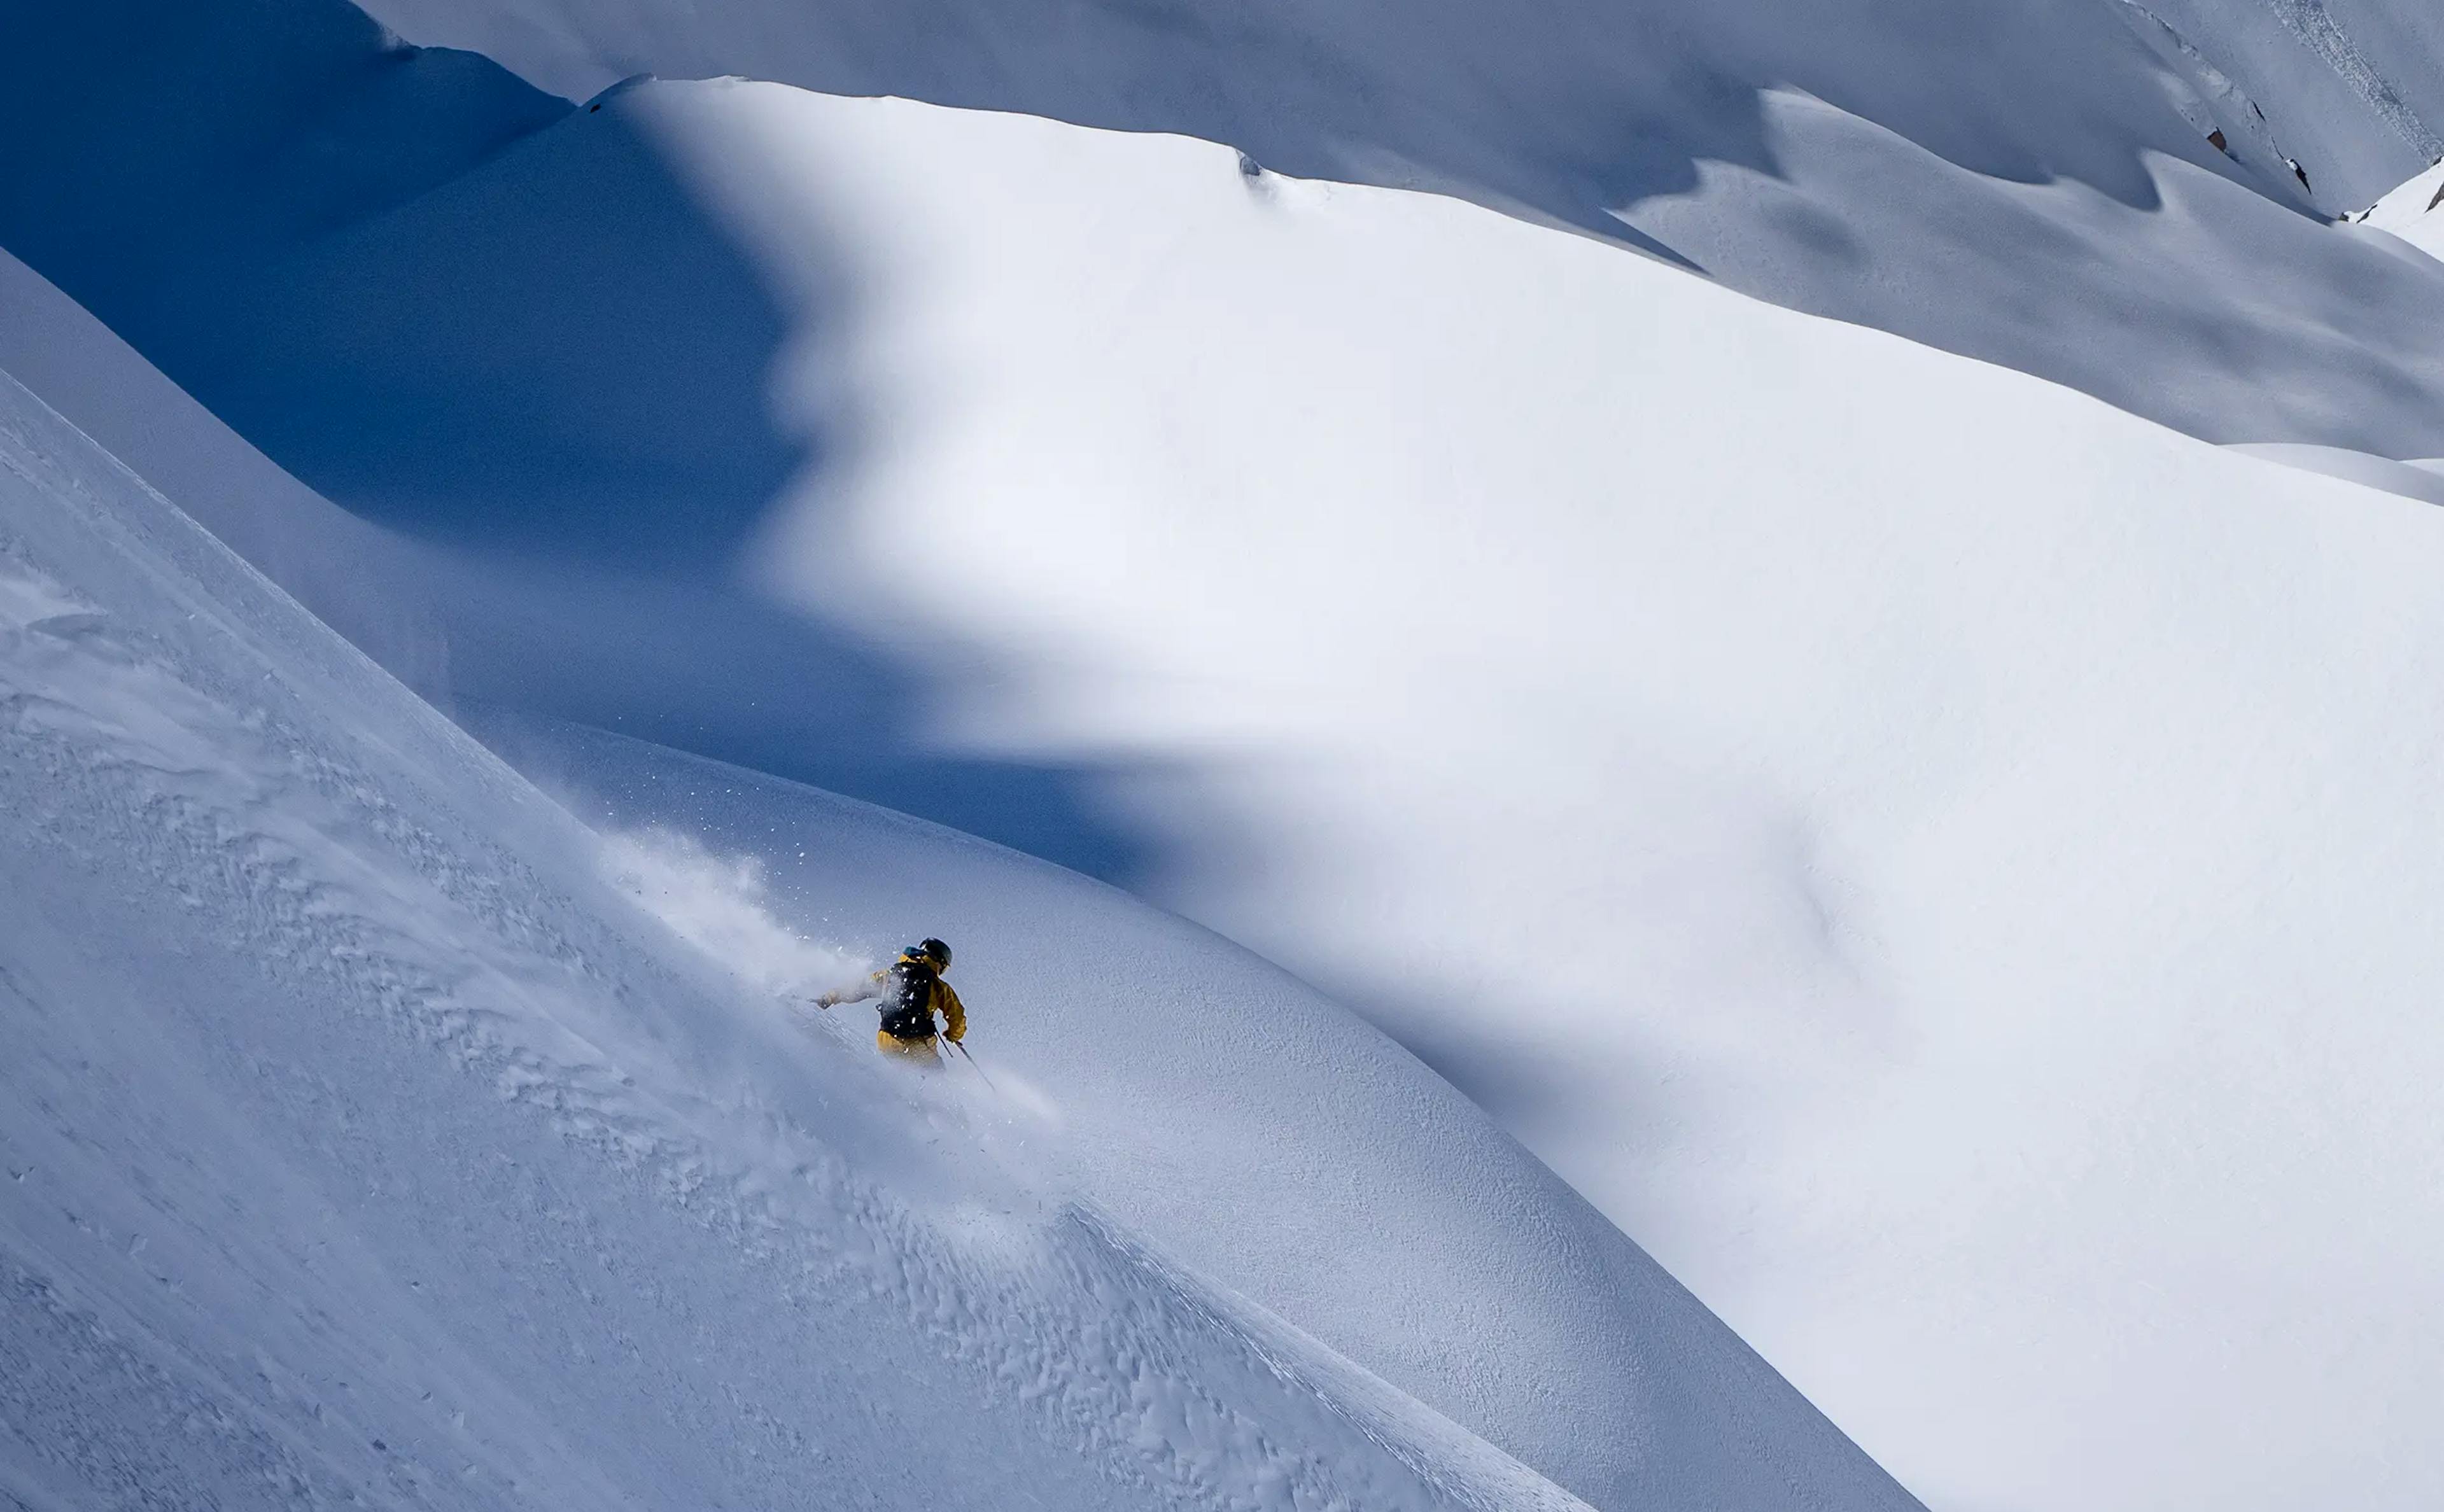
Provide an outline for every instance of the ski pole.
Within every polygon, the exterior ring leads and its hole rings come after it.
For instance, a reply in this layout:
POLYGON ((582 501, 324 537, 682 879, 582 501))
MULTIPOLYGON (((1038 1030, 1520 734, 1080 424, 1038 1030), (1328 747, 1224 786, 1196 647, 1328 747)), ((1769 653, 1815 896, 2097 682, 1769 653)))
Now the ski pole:
POLYGON ((997 1091, 989 1075, 983 1072, 981 1066, 967 1048, 962 1042, 954 1041, 954 1044, 978 1073, 990 1090, 997 1091))

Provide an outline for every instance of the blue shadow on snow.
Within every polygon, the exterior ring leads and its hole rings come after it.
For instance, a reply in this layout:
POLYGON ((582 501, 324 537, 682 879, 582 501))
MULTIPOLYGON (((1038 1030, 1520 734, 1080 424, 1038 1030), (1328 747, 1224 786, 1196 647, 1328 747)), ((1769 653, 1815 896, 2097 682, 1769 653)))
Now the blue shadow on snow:
POLYGON ((783 346, 822 341, 848 307, 845 285, 785 305, 617 107, 578 109, 471 53, 403 46, 344 0, 103 0, 23 15, 0 53, 0 244, 64 289, 271 458, 344 509, 447 550, 464 569, 435 575, 444 620, 454 627, 449 687, 420 691, 597 725, 919 814, 1120 883, 1142 874, 1155 858, 1090 798, 1108 772, 942 755, 918 734, 938 686, 847 623, 775 608, 729 583, 726 572, 784 486, 833 463, 831 433, 781 433, 765 389, 783 346))

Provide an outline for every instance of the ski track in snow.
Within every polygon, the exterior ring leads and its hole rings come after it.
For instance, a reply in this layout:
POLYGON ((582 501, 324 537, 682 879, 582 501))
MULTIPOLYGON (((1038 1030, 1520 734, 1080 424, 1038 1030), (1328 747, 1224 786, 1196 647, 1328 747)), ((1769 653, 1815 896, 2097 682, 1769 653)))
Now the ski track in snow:
POLYGON ((2361 53, 2321 0, 2267 0, 2280 23, 2328 65, 2374 113, 2430 161, 2444 156, 2444 139, 2439 139, 2402 98, 2396 86, 2361 53))
POLYGON ((2188 85, 2175 94, 2174 106, 2202 135, 2223 132, 2227 156, 2247 163, 2235 144, 2247 143, 2264 156, 2252 165, 2282 194, 2288 195, 2298 185, 2286 167, 2289 160, 2255 101, 2223 69, 2171 23, 2137 0, 2119 0, 2125 20, 2172 69, 2172 79, 2188 85), (2218 113, 2213 103, 2225 106, 2218 113))
MULTIPOLYGON (((597 1043, 619 1005, 691 986, 647 973, 626 942, 573 931, 567 899, 503 847, 472 857, 387 796, 396 784, 316 737, 236 623, 210 624, 213 664, 191 663, 46 557, 56 521, 0 536, 0 730, 10 805, 76 870, 104 880, 130 857, 215 929, 288 995, 375 1021, 358 1027, 443 1057, 726 1246, 769 1281, 775 1309, 834 1305, 846 1295, 893 1311, 940 1356, 1114 1477, 1131 1498, 1214 1507, 1576 1506, 1575 1499, 1235 1300, 1210 1295, 1074 1204, 1032 1213, 1023 1189, 930 1218, 879 1190, 782 1110, 713 1104, 660 1082, 644 1043, 597 1043)), ((74 1260, 25 1236, 41 1226, 13 1216, 0 1230, 0 1278, 13 1323, 0 1337, 0 1414, 70 1483, 126 1505, 177 1504, 201 1485, 264 1504, 325 1505, 365 1474, 315 1447, 325 1408, 316 1390, 248 1364, 236 1340, 217 1358, 189 1351, 79 1283, 74 1260), (156 1437, 115 1430, 133 1414, 176 1429, 156 1437)), ((189 561, 211 556, 155 496, 95 497, 56 459, 74 433, 9 419, 0 433, 11 514, 28 525, 69 503, 73 529, 141 562, 183 543, 189 561)), ((375 1451, 398 1504, 490 1504, 515 1456, 498 1446, 423 1453, 404 1443, 375 1451)), ((23 1099, 28 1079, 75 1062, 65 1028, 25 984, 0 979, 21 1034, 9 1077, 23 1099)), ((119 1159, 38 1095, 22 1103, 11 1131, 119 1159)), ((338 1088, 286 1088, 294 1114, 346 1126, 354 1114, 338 1088)), ((68 1230, 142 1260, 144 1239, 67 1213, 68 1230)), ((939 1140, 973 1142, 973 1130, 944 1104, 922 1112, 939 1140)), ((568 1504, 640 1504, 601 1484, 565 1490, 568 1504)), ((11 1214, 47 1191, 38 1171, 8 1187, 11 1214)), ((792 1429, 771 1423, 777 1473, 792 1429)), ((224 557, 206 580, 252 577, 224 557)))

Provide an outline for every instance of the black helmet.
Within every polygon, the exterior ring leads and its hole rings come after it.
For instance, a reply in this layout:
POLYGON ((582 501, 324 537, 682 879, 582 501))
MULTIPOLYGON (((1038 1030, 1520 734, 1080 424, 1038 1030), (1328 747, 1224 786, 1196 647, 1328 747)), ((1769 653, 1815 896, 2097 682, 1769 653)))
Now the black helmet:
POLYGON ((937 971, 949 968, 952 959, 952 950, 941 939, 929 937, 904 953, 911 957, 929 960, 937 971))

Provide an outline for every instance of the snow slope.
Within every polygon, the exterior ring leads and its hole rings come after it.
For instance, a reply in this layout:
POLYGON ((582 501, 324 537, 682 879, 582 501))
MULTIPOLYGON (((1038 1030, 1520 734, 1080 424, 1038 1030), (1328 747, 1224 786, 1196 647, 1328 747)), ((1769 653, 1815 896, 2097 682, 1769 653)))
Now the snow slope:
POLYGON ((2437 213, 2444 205, 2444 160, 2384 194, 2357 217, 2356 224, 2386 231, 2439 259, 2444 259, 2444 214, 2437 213))
POLYGON ((816 472, 755 544, 747 570, 822 615, 849 613, 931 674, 932 740, 959 755, 1116 772, 1103 791, 1166 860, 1141 886, 1371 1014, 1489 1108, 1726 1317, 1877 1457, 1937 1504, 2003 1507, 2423 1505, 2444 1490, 2418 1404, 2438 1395, 2437 1142, 2425 1108, 2444 1056, 2428 1003, 2444 873, 2433 852, 2441 522, 2427 507, 2200 445, 2054 387, 1848 326, 1797 318, 1608 249, 1435 198, 1258 176, 1217 148, 754 85, 639 87, 612 101, 676 152, 775 267, 817 227, 856 230, 854 340, 808 342, 775 380, 785 403, 858 392, 880 413, 851 470, 816 472))
POLYGON ((2433 7, 2398 0, 2258 0, 2234 6, 2207 0, 2146 0, 2145 12, 2185 38, 2225 77, 2240 82, 2281 120, 2286 139, 2300 161, 2315 165, 2315 181, 2333 195, 2319 201, 2330 209, 2365 199, 2398 177, 2405 164, 2432 163, 2444 154, 2444 19, 2433 7))
MULTIPOLYGON (((896 941, 920 926, 951 934, 988 1073, 1057 1127, 1060 1171, 1135 1233, 1254 1299, 1607 1507, 1688 1497, 1699 1504, 1913 1505, 1828 1430, 1813 1413, 1617 1231, 1431 1073, 1304 986, 1235 947, 1076 875, 887 811, 610 734, 513 721, 484 732, 615 833, 687 837, 675 855, 648 853, 630 884, 648 897, 672 888, 684 928, 708 933, 728 960, 763 958, 688 908, 684 877, 713 857, 752 867, 759 894, 821 938, 896 941)), ((843 1031, 861 1051, 871 1024, 861 1011, 843 1031)))
MULTIPOLYGON (((929 6, 658 0, 383 0, 376 13, 417 40, 480 46, 550 87, 583 97, 627 74, 750 75, 846 94, 891 94, 1226 141, 1287 174, 1438 189, 1667 255, 1744 291, 2044 376, 2213 441, 2325 444, 2398 458, 2444 452, 2444 268, 2325 229, 2303 211, 2352 212, 2431 160, 2371 99, 2430 109, 2410 81, 2444 73, 2425 8, 2369 0, 2347 55, 2385 65, 2351 85, 2313 48, 2244 69, 2211 17, 2180 28, 2120 0, 1847 0, 1829 5, 1557 1, 1530 8, 1256 5, 929 6), (2334 166, 2294 137, 2329 122, 2334 166), (2313 193, 2288 168, 2305 152, 2313 193)), ((342 0, 194 7, 111 0, 45 13, 0 63, 0 136, 31 169, 0 183, 0 244, 70 293, 292 470, 345 506, 496 527, 486 489, 515 487, 528 531, 578 536, 587 501, 692 498, 716 517, 749 512, 803 457, 853 437, 769 434, 750 377, 785 332, 761 286, 693 215, 690 186, 656 173, 651 143, 555 129, 565 106, 468 53, 399 48, 342 0), (424 234, 333 236, 508 148, 525 167, 490 170, 420 217, 424 234), (158 37, 129 64, 125 37, 158 37)))
POLYGON ((0 251, 0 371, 7 372, 159 490, 181 501, 179 507, 396 676, 433 695, 449 687, 449 629, 435 604, 430 585, 442 574, 437 553, 338 508, 287 473, 172 382, 100 322, 13 257, 0 251))
POLYGON ((1009 1090, 885 1076, 856 1035, 793 1026, 768 989, 844 975, 855 964, 791 931, 746 872, 652 835, 599 839, 299 609, 10 380, 0 379, 0 860, 12 903, 0 940, 0 1488, 17 1504, 525 1506, 1580 1506, 1568 1494, 1116 1217, 1129 1208, 1222 1270, 1268 1283, 1307 1322, 1422 1352, 1444 1327, 1471 1359, 1387 1357, 1387 1371, 1471 1386, 1466 1405, 1515 1422, 1559 1381, 1584 1389, 1610 1437, 1566 1455, 1611 1504, 1881 1507, 1912 1503, 1699 1307, 1416 1063, 1244 952, 1048 867, 852 805, 768 789, 726 817, 789 821, 794 843, 881 862, 861 928, 904 913, 911 883, 977 913, 976 995, 1005 1032, 978 1034, 1009 1090), (1159 1079, 1192 1127, 1125 1149, 1080 1150, 1065 1129, 1118 1138, 1123 1122, 1082 1097, 1155 1098, 1080 1036, 1116 1022, 1113 967, 1140 957, 1166 972, 1135 1021, 1204 1056, 1204 1080, 1159 1079), (1368 1318, 1320 1263, 1375 1263, 1368 1318), (994 942, 1091 942, 1104 972, 994 942), (1182 1184, 1207 1196, 1258 1190, 1262 1208, 1181 1202, 1182 1184), (1382 1152, 1361 1186, 1343 1156, 1352 1144, 1382 1152))
MULTIPOLYGON (((2433 824, 2432 524, 2406 503, 2199 447, 2027 378, 1750 304, 1615 250, 1431 199, 1244 173, 1227 150, 764 87, 628 89, 388 214, 316 243, 294 287, 407 291, 356 311, 374 321, 488 278, 482 310, 547 286, 583 239, 526 175, 583 181, 654 226, 684 184, 692 276, 750 271, 764 303, 750 373, 762 436, 710 507, 656 512, 646 492, 571 529, 497 500, 504 556, 431 573, 456 693, 647 734, 878 798, 1129 880, 1333 991, 1442 1069, 1683 1278, 1906 1482, 1949 1505, 2420 1505, 2444 1475, 2409 1407, 2435 1395, 2435 1142, 2418 1112, 2440 1055, 2416 1006, 2437 963, 2412 920, 2439 881, 2413 838, 2433 824), (702 534, 679 571, 653 567, 676 520, 702 534), (774 454, 789 477, 776 502, 753 492, 774 454)), ((585 406, 479 345, 386 346, 378 328, 353 345, 269 344, 262 372, 310 390, 324 358, 417 391, 585 406)), ((300 412, 395 473, 351 506, 489 552, 479 512, 419 509, 421 424, 412 409, 300 412)), ((2377 235, 2279 219, 2281 248, 2353 248, 2332 349, 2342 361, 2426 261, 2377 235)), ((2271 404, 2337 402, 2283 358, 2249 368, 2271 404)), ((2167 388, 2217 407, 2250 391, 2186 367, 2167 388)), ((2175 325, 2213 347, 2234 340, 2220 304, 2175 325)), ((686 312, 645 302, 619 336, 639 341, 686 312)), ((583 323, 544 330, 532 351, 583 355, 583 323)))
POLYGON ((842 94, 897 96, 1226 142, 1292 175, 1435 189, 1664 252, 1748 293, 2035 373, 2213 441, 2325 443, 2398 458, 2444 450, 2444 270, 2397 265, 2294 212, 2351 212, 2435 158, 2444 115, 2444 25, 2427 0, 2003 0, 1969 6, 1947 0, 1539 0, 1534 5, 1241 3, 838 0, 814 8, 765 0, 369 0, 372 11, 413 40, 478 48, 547 89, 582 99, 627 75, 751 77, 842 94))

